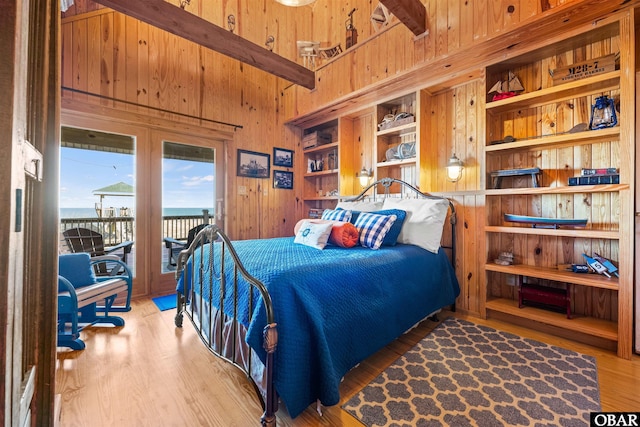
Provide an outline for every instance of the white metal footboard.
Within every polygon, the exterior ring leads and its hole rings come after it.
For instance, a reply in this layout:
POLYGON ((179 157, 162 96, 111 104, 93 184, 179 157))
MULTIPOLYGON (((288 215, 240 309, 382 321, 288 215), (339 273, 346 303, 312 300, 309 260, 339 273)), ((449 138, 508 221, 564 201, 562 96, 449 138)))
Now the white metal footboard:
MULTIPOLYGON (((275 412, 278 408, 278 399, 273 382, 274 374, 274 355, 278 340, 272 301, 264 284, 249 274, 243 265, 229 239, 217 225, 209 225, 198 233, 190 247, 180 253, 177 261, 176 280, 179 280, 186 268, 190 268, 190 274, 183 276, 192 278, 192 283, 184 283, 185 294, 177 292, 177 313, 175 317, 175 326, 182 327, 184 313, 189 317, 202 341, 213 354, 232 364, 245 373, 253 385, 264 409, 261 421, 263 426, 276 426, 275 412), (244 327, 235 318, 238 311, 238 294, 240 286, 248 286, 259 290, 265 308, 267 323, 263 332, 263 347, 266 352, 266 358, 262 378, 262 388, 257 385, 255 379, 253 352, 244 347, 241 342, 245 332, 244 327), (221 270, 218 277, 211 273, 208 285, 208 295, 202 295, 204 273, 205 269, 211 269, 215 262, 221 270), (224 295, 232 292, 233 299, 232 316, 224 315, 230 311, 225 308, 224 295), (233 262, 233 270, 229 276, 232 282, 227 284, 227 275, 225 269, 225 262, 230 256, 233 262), (199 262, 188 264, 188 260, 196 251, 200 251, 199 262), (213 286, 217 287, 220 301, 212 301, 213 286), (204 245, 211 245, 207 256, 205 256, 204 245), (240 275, 246 282, 238 281, 240 275)), ((249 313, 253 312, 254 298, 249 298, 249 313)), ((254 295, 249 288, 249 295, 254 295)))

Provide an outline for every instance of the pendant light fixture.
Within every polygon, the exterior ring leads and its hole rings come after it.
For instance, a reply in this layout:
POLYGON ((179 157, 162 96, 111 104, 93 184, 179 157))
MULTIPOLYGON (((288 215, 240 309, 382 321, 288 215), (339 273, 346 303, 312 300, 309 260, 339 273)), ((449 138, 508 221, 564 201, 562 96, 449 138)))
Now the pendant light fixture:
POLYGON ((291 6, 295 7, 308 5, 316 1, 314 0, 277 0, 275 1, 286 6, 291 6))

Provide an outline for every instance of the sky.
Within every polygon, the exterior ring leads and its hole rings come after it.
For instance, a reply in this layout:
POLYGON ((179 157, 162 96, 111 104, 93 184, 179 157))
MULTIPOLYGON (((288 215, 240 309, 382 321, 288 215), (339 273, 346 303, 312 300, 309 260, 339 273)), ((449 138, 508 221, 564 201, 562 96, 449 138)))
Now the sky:
MULTIPOLYGON (((93 194, 94 190, 114 184, 121 181, 134 186, 134 159, 132 155, 68 148, 61 148, 60 173, 60 208, 94 208, 100 197, 93 194)), ((210 163, 195 162, 169 159, 163 159, 163 208, 211 208, 215 205, 214 198, 214 165, 210 163)), ((134 197, 122 197, 106 196, 103 201, 103 207, 134 207, 134 197)))

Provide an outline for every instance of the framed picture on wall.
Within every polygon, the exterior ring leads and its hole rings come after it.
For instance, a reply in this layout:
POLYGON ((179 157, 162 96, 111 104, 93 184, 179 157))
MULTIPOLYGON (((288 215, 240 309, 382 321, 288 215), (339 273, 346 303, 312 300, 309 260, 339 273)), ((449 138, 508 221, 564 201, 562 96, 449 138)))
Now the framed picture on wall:
POLYGON ((293 161, 294 151, 280 148, 274 147, 273 152, 273 166, 289 167, 293 167, 293 161))
POLYGON ((274 170, 274 174, 273 185, 274 188, 289 189, 293 189, 293 172, 274 170))
POLYGON ((237 152, 237 176, 257 178, 270 178, 270 156, 269 154, 238 149, 237 152))

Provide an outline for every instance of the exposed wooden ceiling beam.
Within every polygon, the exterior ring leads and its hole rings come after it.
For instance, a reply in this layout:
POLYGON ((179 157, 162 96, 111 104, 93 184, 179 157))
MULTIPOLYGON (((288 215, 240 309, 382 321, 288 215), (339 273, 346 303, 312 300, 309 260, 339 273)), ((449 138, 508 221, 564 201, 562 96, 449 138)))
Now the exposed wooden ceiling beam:
POLYGON ((97 2, 129 16, 208 48, 309 89, 315 89, 315 73, 305 67, 278 55, 235 34, 211 23, 163 0, 94 0, 97 2))
POLYGON ((417 36, 426 32, 427 28, 426 9, 420 0, 380 0, 381 3, 394 15, 402 22, 417 36))

